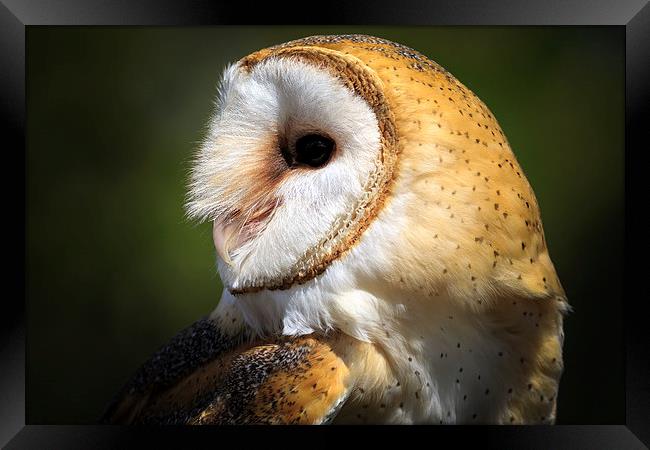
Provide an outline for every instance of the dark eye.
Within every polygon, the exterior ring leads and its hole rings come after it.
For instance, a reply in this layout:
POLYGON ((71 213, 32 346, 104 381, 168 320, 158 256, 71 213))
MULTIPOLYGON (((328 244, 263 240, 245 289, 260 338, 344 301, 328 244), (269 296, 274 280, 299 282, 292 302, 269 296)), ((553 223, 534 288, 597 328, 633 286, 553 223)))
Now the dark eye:
POLYGON ((307 165, 316 168, 325 165, 329 160, 335 148, 335 143, 331 138, 316 134, 309 134, 298 139, 295 144, 295 149, 296 153, 295 158, 295 162, 307 165))

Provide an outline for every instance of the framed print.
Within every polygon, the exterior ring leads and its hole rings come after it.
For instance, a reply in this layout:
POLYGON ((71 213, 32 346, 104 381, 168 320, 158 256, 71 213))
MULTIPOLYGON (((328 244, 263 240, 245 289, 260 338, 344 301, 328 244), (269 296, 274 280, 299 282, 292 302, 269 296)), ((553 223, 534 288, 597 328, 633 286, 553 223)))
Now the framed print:
MULTIPOLYGON (((22 197, 6 176, 7 211, 21 211, 26 222, 10 221, 9 241, 26 242, 7 278, 17 294, 8 298, 3 318, 1 443, 9 448, 127 447, 144 445, 195 446, 227 434, 248 437, 245 427, 110 426, 128 424, 332 423, 370 425, 380 440, 421 432, 449 443, 478 442, 499 448, 643 448, 648 442, 648 357, 641 270, 631 255, 642 253, 640 172, 648 94, 646 61, 650 10, 643 0, 616 5, 482 2, 330 5, 317 17, 277 10, 201 2, 128 5, 5 1, 1 7, 3 120, 11 171, 25 176, 22 197), (324 395, 301 407, 299 398, 310 396, 320 382, 324 395), (330 227, 349 210, 348 221, 333 233, 330 227), (380 427, 392 423, 417 427, 380 427)), ((364 427, 290 428, 257 427, 250 433, 364 433, 364 427)))

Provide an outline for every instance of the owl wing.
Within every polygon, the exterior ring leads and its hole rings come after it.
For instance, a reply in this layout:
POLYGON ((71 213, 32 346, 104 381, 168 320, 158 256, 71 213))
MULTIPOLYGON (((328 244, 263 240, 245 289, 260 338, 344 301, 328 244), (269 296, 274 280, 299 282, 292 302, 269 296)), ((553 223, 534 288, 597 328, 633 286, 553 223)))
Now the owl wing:
MULTIPOLYGON (((203 404, 193 412, 187 423, 194 424, 324 424, 333 419, 347 398, 351 389, 348 368, 325 341, 313 336, 283 339, 276 343, 255 345, 238 352, 223 363, 227 367, 225 375, 203 404)), ((193 381, 187 380, 188 386, 193 381)))
POLYGON ((103 423, 136 424, 324 424, 334 418, 350 392, 348 368, 322 337, 281 338, 273 342, 242 342, 241 334, 236 333, 225 335, 211 319, 203 319, 180 333, 166 346, 161 349, 142 367, 109 408, 103 418, 103 423))
POLYGON ((243 325, 225 330, 220 325, 220 321, 206 316, 177 334, 164 346, 155 353, 141 366, 130 380, 115 397, 100 419, 101 423, 111 423, 128 424, 136 422, 145 410, 151 409, 153 400, 162 392, 177 384, 181 380, 215 359, 239 345, 245 333, 243 325))

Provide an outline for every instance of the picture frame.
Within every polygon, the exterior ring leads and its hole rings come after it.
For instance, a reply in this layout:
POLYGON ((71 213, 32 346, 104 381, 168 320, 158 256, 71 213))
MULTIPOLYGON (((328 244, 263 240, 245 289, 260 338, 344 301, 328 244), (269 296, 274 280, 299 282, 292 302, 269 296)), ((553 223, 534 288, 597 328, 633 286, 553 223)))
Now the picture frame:
MULTIPOLYGON (((639 160, 644 148, 645 125, 642 118, 650 103, 648 62, 650 58, 650 6, 644 1, 626 1, 608 4, 588 1, 519 2, 499 1, 428 2, 423 1, 356 3, 331 3, 315 17, 303 9, 278 8, 268 4, 258 7, 202 1, 86 2, 64 1, 57 2, 4 0, 0 6, 0 60, 5 68, 0 76, 2 91, 2 119, 7 153, 11 153, 15 174, 25 174, 25 67, 26 57, 25 36, 27 27, 44 25, 123 26, 194 26, 279 23, 288 24, 369 24, 427 26, 470 25, 477 26, 498 25, 502 26, 533 25, 537 26, 602 25, 624 27, 626 36, 625 115, 626 134, 625 153, 625 283, 625 335, 619 338, 625 346, 626 422, 621 424, 479 427, 373 427, 369 434, 377 440, 399 442, 402 432, 439 443, 478 443, 496 448, 641 448, 650 443, 650 353, 644 309, 643 267, 631 258, 645 247, 641 230, 640 205, 644 205, 643 191, 633 187, 633 183, 641 181, 643 168, 639 160)), ((55 426, 25 423, 25 349, 30 337, 25 325, 25 284, 29 274, 23 270, 27 256, 23 248, 16 251, 17 261, 6 275, 15 293, 7 298, 2 320, 0 356, 1 374, 0 444, 12 448, 120 448, 146 445, 192 448, 221 441, 229 434, 245 440, 254 436, 246 429, 227 427, 188 428, 178 427, 55 426)), ((295 438, 298 433, 352 433, 351 429, 299 429, 255 429, 255 436, 274 435, 295 438)), ((20 211, 25 218, 25 192, 21 195, 9 195, 6 212, 20 211)), ((12 219, 10 226, 11 241, 25 241, 24 224, 12 219)), ((15 183, 5 178, 5 192, 15 192, 15 183)))

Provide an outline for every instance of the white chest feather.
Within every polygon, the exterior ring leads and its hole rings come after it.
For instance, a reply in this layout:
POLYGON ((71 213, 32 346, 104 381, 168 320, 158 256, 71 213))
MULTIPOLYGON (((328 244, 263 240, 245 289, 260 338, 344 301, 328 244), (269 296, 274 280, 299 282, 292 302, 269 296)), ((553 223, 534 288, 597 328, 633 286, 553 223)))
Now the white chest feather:
POLYGON ((503 416, 509 397, 521 384, 518 370, 519 358, 517 351, 502 340, 488 327, 450 307, 441 306, 427 311, 425 316, 408 321, 402 330, 387 331, 378 346, 380 352, 388 361, 390 375, 386 378, 371 371, 360 380, 356 393, 338 417, 340 422, 386 423, 498 423, 503 416))

